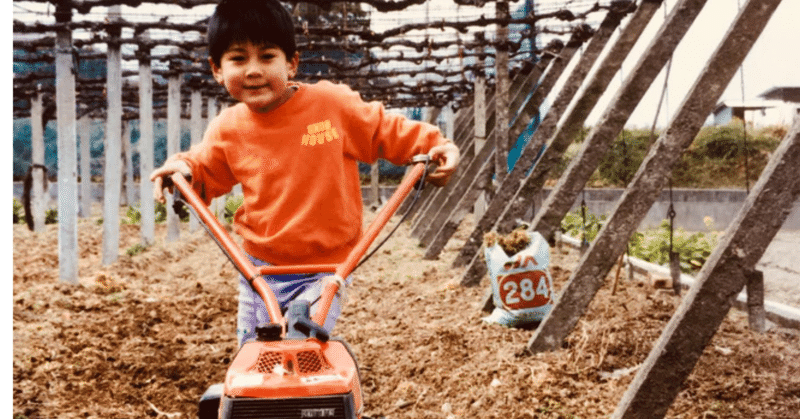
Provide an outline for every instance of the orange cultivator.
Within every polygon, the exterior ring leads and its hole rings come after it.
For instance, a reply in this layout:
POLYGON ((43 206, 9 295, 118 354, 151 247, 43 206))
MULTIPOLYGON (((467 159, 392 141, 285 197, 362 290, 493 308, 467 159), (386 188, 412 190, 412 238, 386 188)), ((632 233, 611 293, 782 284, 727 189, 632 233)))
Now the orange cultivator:
POLYGON ((181 174, 174 174, 171 179, 177 189, 175 202, 186 202, 235 266, 249 281, 263 299, 272 322, 256 328, 257 339, 246 343, 240 348, 228 369, 224 383, 211 386, 201 398, 199 412, 200 419, 336 418, 347 419, 362 418, 363 404, 358 367, 352 352, 344 341, 330 338, 322 326, 335 296, 377 236, 418 181, 424 181, 428 162, 428 156, 418 156, 411 171, 379 213, 345 261, 338 265, 311 265, 255 267, 193 190, 187 180, 181 174), (326 280, 314 318, 310 317, 310 303, 306 301, 295 301, 291 303, 284 317, 275 296, 261 275, 333 272, 326 280))

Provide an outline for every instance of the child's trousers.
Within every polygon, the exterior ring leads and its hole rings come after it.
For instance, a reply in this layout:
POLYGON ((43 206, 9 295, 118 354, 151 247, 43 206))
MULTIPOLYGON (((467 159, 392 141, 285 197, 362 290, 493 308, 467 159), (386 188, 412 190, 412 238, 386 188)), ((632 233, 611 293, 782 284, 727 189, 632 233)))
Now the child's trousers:
MULTIPOLYGON (((290 301, 297 300, 305 300, 311 303, 311 312, 312 318, 316 310, 323 285, 323 278, 332 274, 329 273, 310 274, 264 275, 263 277, 276 296, 281 310, 285 311, 290 301)), ((255 329, 259 324, 270 322, 265 303, 243 275, 239 274, 238 291, 237 339, 240 347, 249 340, 253 340, 256 336, 255 329)), ((346 290, 340 289, 331 304, 324 326, 325 330, 330 334, 334 327, 337 319, 341 313, 341 305, 340 298, 346 290)), ((269 264, 250 256, 249 257, 255 266, 264 266, 269 264)), ((346 281, 348 285, 351 281, 350 276, 346 281)))

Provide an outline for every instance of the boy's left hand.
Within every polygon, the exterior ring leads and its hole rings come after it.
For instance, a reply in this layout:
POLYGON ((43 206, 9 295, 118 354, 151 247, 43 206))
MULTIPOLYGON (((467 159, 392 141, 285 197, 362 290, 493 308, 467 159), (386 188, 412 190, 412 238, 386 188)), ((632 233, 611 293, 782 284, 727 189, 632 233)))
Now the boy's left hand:
POLYGON ((433 162, 435 162, 438 166, 435 171, 427 176, 426 180, 432 184, 440 187, 445 185, 449 180, 455 171, 460 161, 460 153, 458 148, 451 142, 432 147, 428 154, 433 162))

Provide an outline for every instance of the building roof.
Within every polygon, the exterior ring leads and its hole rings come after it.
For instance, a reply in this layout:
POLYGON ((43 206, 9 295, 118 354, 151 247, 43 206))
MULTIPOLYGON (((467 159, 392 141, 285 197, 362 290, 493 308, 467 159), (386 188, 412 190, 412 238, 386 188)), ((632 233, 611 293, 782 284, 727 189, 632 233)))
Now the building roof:
POLYGON ((769 100, 778 100, 786 102, 800 103, 800 87, 783 86, 781 87, 774 87, 767 90, 758 97, 769 100))
POLYGON ((717 104, 713 112, 715 115, 727 108, 736 109, 744 109, 745 111, 762 110, 772 108, 776 106, 776 102, 772 102, 764 100, 750 100, 746 101, 726 100, 717 104))

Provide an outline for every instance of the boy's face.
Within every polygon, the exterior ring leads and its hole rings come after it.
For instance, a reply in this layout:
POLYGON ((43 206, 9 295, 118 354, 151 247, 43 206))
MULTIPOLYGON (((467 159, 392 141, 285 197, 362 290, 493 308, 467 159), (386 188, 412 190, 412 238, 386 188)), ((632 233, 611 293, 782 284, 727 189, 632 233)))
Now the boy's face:
POLYGON ((293 91, 288 86, 288 80, 296 75, 299 62, 299 54, 295 53, 293 57, 287 59, 283 50, 276 46, 268 45, 256 45, 249 41, 242 43, 234 43, 222 54, 219 67, 209 60, 214 78, 223 85, 232 97, 244 103, 254 111, 259 112, 268 112, 278 107, 290 97, 293 91))

